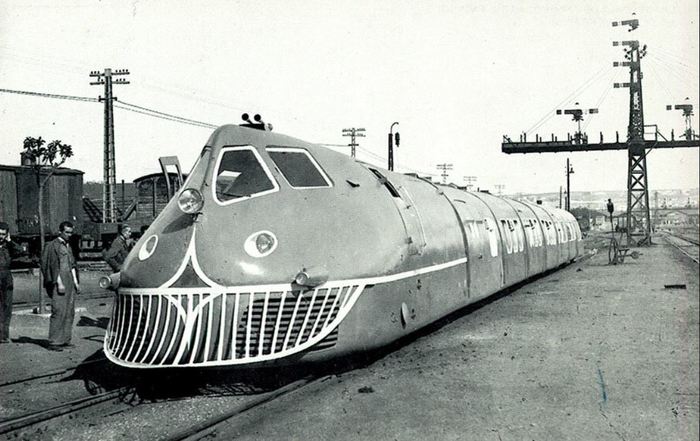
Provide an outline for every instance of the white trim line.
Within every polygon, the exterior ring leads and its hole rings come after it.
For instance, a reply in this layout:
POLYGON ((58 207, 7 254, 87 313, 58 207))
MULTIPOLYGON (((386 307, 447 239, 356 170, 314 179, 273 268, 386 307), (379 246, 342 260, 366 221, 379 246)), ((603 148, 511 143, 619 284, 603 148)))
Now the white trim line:
MULTIPOLYGON (((289 291, 300 288, 293 287, 291 283, 260 285, 243 285, 225 286, 217 284, 204 274, 197 261, 194 249, 194 233, 189 249, 179 269, 173 277, 158 288, 120 288, 119 292, 128 295, 161 295, 165 294, 164 290, 175 291, 182 294, 189 293, 202 293, 212 289, 216 291, 236 292, 289 291), (209 285, 209 287, 170 287, 178 279, 186 267, 191 255, 194 270, 201 279, 209 285)), ((358 285, 362 286, 389 283, 416 276, 443 270, 466 263, 468 259, 464 257, 448 262, 389 275, 363 278, 330 281, 316 287, 317 289, 350 285, 358 285)))

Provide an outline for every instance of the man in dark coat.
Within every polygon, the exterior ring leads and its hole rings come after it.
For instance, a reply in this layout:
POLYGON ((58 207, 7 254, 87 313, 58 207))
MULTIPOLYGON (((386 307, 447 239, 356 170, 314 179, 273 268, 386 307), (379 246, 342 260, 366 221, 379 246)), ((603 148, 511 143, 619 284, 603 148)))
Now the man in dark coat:
POLYGON ((115 273, 120 271, 122 265, 133 245, 130 238, 131 236, 131 229, 129 225, 124 224, 120 226, 119 234, 117 237, 112 243, 109 249, 105 252, 104 257, 105 260, 110 266, 115 273))
POLYGON ((12 241, 9 231, 9 227, 7 223, 0 221, 0 344, 10 342, 9 331, 12 314, 13 290, 13 280, 10 268, 11 259, 21 253, 21 248, 12 241))
POLYGON ((52 308, 49 331, 49 350, 60 351, 62 347, 72 347, 71 340, 75 309, 75 296, 79 291, 79 282, 77 266, 69 241, 73 233, 73 225, 69 222, 62 222, 59 227, 59 237, 48 243, 45 247, 42 255, 41 268, 45 288, 52 301, 52 308))

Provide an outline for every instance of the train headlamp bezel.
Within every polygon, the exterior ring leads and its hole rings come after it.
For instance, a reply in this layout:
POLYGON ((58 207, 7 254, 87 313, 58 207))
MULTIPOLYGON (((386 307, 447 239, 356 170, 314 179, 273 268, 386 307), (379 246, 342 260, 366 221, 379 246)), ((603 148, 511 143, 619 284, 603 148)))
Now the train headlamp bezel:
POLYGON ((193 215, 201 212, 204 204, 203 194, 199 190, 192 188, 187 188, 180 193, 177 200, 178 208, 184 213, 193 215))
POLYGON ((262 230, 263 231, 258 231, 248 236, 244 243, 244 249, 249 256, 259 258, 267 256, 276 250, 279 242, 275 234, 270 231, 262 230))

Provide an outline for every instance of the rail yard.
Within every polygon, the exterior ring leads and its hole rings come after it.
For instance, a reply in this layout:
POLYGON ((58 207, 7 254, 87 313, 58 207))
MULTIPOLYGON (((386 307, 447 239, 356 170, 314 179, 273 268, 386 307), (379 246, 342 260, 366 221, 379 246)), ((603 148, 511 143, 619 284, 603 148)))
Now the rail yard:
POLYGON ((102 341, 111 309, 111 297, 81 300, 75 328, 80 345, 58 354, 43 350, 47 319, 19 312, 13 320, 13 342, 2 347, 0 396, 0 436, 10 439, 256 439, 553 439, 698 439, 698 273, 695 261, 661 237, 637 259, 609 266, 604 235, 590 235, 586 240, 586 257, 562 269, 551 272, 456 312, 441 321, 382 350, 320 366, 306 366, 283 369, 166 371, 153 375, 141 370, 131 371, 109 365, 102 354, 102 341), (441 422, 438 430, 433 423, 437 417, 441 422))
POLYGON ((430 2, 229 2, 84 2, 57 5, 32 0, 0 4, 0 440, 103 441, 266 440, 687 441, 700 440, 700 135, 697 130, 699 53, 698 2, 530 2, 441 0, 430 2))

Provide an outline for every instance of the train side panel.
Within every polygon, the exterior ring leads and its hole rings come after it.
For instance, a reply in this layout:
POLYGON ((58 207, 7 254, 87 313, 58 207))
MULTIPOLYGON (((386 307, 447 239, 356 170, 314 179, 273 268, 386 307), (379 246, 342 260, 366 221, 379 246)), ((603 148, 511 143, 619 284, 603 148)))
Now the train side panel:
POLYGON ((467 237, 468 251, 469 295, 471 301, 475 301, 501 290, 504 284, 504 274, 500 238, 500 234, 496 226, 496 220, 489 208, 482 200, 470 193, 446 187, 445 192, 453 203, 460 216, 467 237))
POLYGON ((504 277, 504 287, 510 286, 518 282, 527 278, 527 259, 526 250, 524 242, 524 234, 520 226, 515 210, 509 203, 502 199, 486 193, 474 193, 474 195, 485 202, 494 214, 500 234, 502 246, 502 257, 505 276, 504 277))

